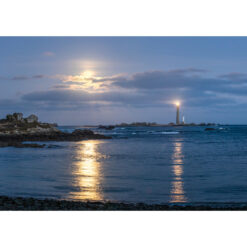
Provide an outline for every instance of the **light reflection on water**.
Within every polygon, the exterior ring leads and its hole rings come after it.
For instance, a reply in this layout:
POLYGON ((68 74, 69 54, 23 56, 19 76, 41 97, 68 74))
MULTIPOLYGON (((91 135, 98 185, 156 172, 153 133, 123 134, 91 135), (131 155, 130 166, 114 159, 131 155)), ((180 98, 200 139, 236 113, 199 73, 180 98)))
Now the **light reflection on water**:
MULTIPOLYGON (((102 187, 103 179, 101 159, 106 158, 105 155, 101 154, 98 149, 99 147, 104 141, 100 140, 90 140, 79 143, 76 150, 75 149, 76 155, 72 171, 72 174, 74 178, 74 186, 79 190, 70 192, 68 199, 83 200, 104 200, 104 194, 101 188, 102 187)), ((176 140, 173 144, 174 148, 172 156, 172 171, 173 179, 171 183, 170 196, 170 202, 173 203, 184 202, 188 202, 184 192, 183 171, 183 144, 180 140, 176 140)))
POLYGON ((78 148, 76 151, 76 160, 74 163, 74 168, 72 172, 75 179, 75 183, 76 187, 79 187, 79 191, 75 192, 71 192, 69 197, 72 199, 76 199, 99 200, 103 200, 103 194, 100 188, 100 185, 102 181, 101 166, 99 159, 105 157, 98 152, 98 148, 99 144, 103 142, 98 140, 89 140, 78 143, 78 148))
POLYGON ((171 198, 170 201, 171 203, 182 202, 186 202, 187 200, 185 196, 184 188, 183 183, 183 159, 182 146, 182 142, 177 140, 177 141, 174 142, 174 149, 172 157, 172 164, 173 162, 172 169, 173 175, 174 177, 172 182, 171 183, 171 189, 170 194, 171 198))

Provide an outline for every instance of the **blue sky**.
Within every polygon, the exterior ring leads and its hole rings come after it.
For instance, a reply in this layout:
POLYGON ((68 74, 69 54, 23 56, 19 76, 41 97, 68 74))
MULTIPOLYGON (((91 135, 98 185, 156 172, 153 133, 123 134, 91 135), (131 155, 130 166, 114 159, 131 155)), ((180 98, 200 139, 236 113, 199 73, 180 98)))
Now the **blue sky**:
POLYGON ((161 123, 175 121, 175 112, 174 101, 181 100, 181 110, 187 122, 209 122, 242 124, 247 123, 247 116, 246 112, 247 102, 246 96, 247 90, 247 38, 243 37, 0 37, 0 118, 11 112, 22 112, 26 115, 33 113, 37 114, 42 121, 57 122, 61 124, 102 124, 138 121, 155 121, 161 123))

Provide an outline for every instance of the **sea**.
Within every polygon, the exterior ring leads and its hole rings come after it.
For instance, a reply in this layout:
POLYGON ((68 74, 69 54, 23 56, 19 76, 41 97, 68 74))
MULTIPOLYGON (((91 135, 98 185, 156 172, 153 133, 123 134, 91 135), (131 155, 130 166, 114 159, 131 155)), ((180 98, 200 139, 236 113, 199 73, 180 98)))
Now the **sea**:
MULTIPOLYGON (((0 149, 0 195, 19 197, 50 198, 54 199, 106 201, 157 204, 177 204, 238 203, 247 202, 247 125, 228 125, 226 126, 214 126, 215 130, 207 131, 205 126, 150 127, 119 127, 112 130, 106 130, 91 128, 95 132, 111 136, 113 139, 101 140, 86 140, 78 142, 46 142, 53 145, 42 148, 20 148, 8 147, 0 149)), ((71 132, 75 129, 85 127, 81 126, 59 126, 62 131, 71 132)))

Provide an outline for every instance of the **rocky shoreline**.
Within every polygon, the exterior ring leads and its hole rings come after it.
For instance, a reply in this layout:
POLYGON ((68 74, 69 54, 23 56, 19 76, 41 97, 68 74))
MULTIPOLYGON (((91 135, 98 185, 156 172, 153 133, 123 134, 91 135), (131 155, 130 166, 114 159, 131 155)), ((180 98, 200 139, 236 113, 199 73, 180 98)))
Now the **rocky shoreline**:
POLYGON ((22 142, 36 142, 58 141, 76 141, 98 139, 111 139, 111 137, 95 133, 88 129, 77 129, 70 133, 63 132, 58 129, 56 124, 42 123, 38 121, 38 117, 34 115, 24 118, 22 113, 15 113, 12 115, 8 114, 5 119, 0 119, 0 147, 11 147, 9 146, 20 148, 30 147, 31 148, 42 148, 46 146, 45 144, 27 143, 22 142))
POLYGON ((113 202, 107 201, 102 202, 100 201, 71 201, 65 200, 43 199, 16 197, 0 196, 0 210, 3 211, 68 211, 247 211, 247 203, 213 203, 206 205, 201 204, 195 205, 190 205, 186 204, 182 205, 178 204, 156 204, 134 203, 113 202))
POLYGON ((79 141, 87 139, 111 139, 111 137, 102 135, 101 134, 97 134, 90 130, 86 129, 80 130, 82 129, 76 129, 71 133, 67 133, 60 131, 56 131, 40 133, 39 132, 35 133, 27 133, 13 134, 9 134, 3 135, 5 134, 0 134, 0 142, 10 142, 8 143, 15 142, 36 141, 79 141))

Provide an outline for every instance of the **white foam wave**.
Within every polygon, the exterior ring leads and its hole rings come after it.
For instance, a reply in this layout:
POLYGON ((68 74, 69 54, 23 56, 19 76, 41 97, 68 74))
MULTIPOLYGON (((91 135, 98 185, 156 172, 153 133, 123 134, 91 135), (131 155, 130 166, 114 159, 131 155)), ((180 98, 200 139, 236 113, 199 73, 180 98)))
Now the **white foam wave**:
POLYGON ((163 134, 179 134, 179 132, 172 131, 174 132, 170 131, 172 132, 160 132, 163 134))

